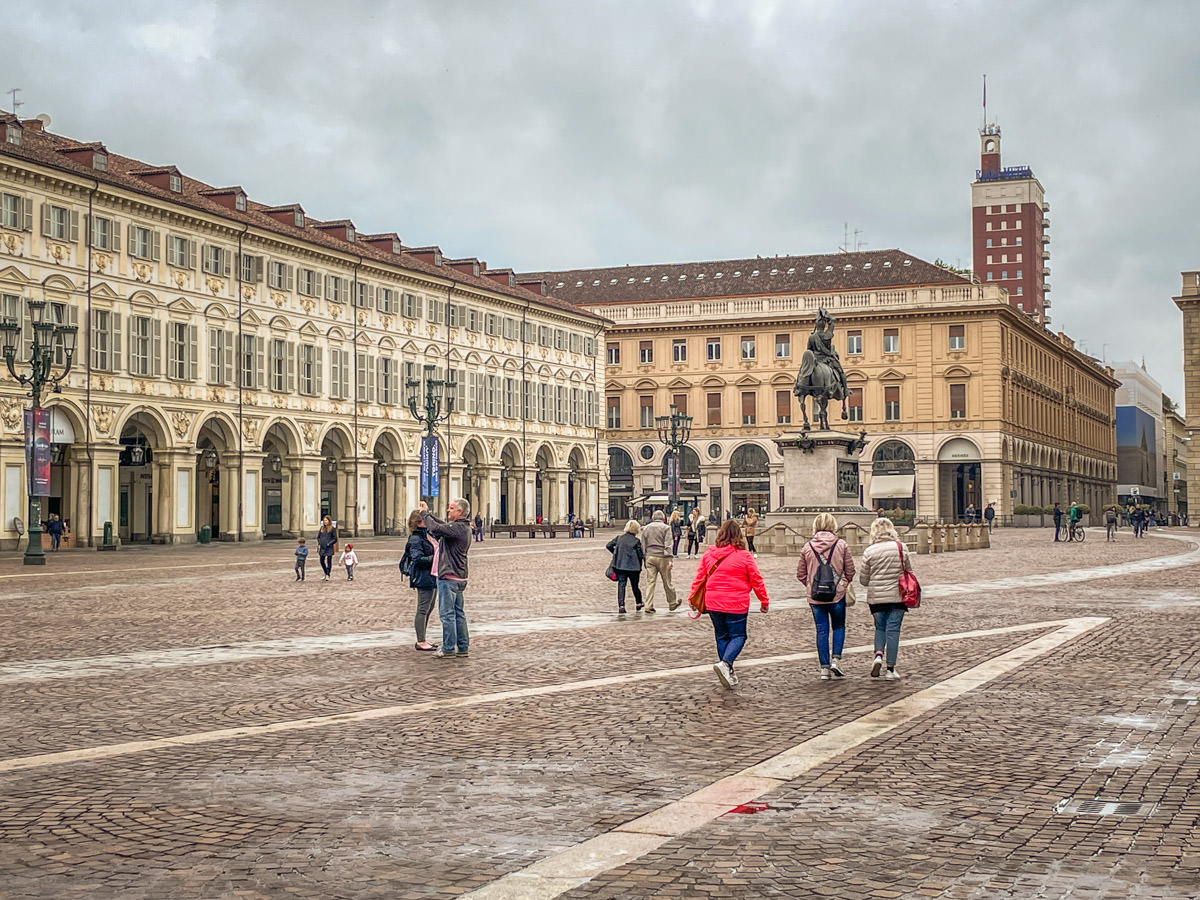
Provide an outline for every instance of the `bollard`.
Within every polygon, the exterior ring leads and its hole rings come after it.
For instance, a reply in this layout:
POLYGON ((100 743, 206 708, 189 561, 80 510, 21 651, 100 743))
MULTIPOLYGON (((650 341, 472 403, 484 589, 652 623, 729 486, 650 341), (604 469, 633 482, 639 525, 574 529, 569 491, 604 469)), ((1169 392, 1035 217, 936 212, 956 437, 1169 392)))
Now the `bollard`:
POLYGON ((931 541, 930 552, 936 554, 944 551, 944 536, 942 527, 938 524, 931 527, 931 541))
POLYGON ((989 529, 986 525, 981 528, 979 535, 979 543, 978 545, 980 549, 990 549, 990 533, 989 529))
POLYGON ((944 525, 945 533, 945 552, 954 552, 958 549, 957 542, 958 529, 953 525, 944 525))
POLYGON ((103 537, 102 542, 98 547, 99 550, 115 550, 116 546, 114 539, 112 521, 106 521, 103 526, 103 537))
POLYGON ((925 524, 920 524, 916 526, 917 534, 917 551, 920 556, 931 553, 930 542, 929 526, 925 524))

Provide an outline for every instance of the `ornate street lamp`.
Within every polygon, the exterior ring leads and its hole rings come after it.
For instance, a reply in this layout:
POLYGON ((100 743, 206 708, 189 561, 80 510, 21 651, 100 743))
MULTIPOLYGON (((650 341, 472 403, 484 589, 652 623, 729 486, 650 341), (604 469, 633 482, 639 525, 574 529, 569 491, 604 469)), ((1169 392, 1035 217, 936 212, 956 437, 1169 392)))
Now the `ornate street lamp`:
POLYGON ((693 420, 692 416, 678 412, 676 405, 670 405, 670 415, 654 417, 659 439, 669 450, 667 471, 670 505, 672 510, 677 506, 681 473, 681 462, 680 449, 688 443, 693 420))
MULTIPOLYGON (((46 320, 46 301, 27 300, 32 327, 28 374, 17 372, 17 357, 20 346, 21 324, 10 318, 1 323, 3 357, 11 376, 21 384, 30 388, 33 409, 27 415, 26 459, 29 485, 28 543, 24 559, 25 565, 45 565, 45 557, 41 544, 41 498, 48 489, 48 484, 35 484, 35 462, 41 453, 48 453, 49 447, 42 448, 36 434, 38 424, 48 415, 41 407, 42 390, 48 386, 57 389, 71 369, 76 344, 77 326, 59 325, 46 320), (61 348, 63 355, 62 372, 54 373, 54 352, 61 348)), ((44 437, 48 445, 49 436, 44 437)))
POLYGON ((406 400, 408 408, 414 419, 421 423, 425 433, 422 443, 421 462, 421 499, 429 500, 437 495, 438 477, 437 443, 434 435, 437 425, 447 420, 454 411, 454 400, 457 387, 452 371, 448 380, 436 378, 436 365, 425 364, 423 379, 407 379, 406 384, 406 400), (422 383, 424 390, 422 397, 422 383))

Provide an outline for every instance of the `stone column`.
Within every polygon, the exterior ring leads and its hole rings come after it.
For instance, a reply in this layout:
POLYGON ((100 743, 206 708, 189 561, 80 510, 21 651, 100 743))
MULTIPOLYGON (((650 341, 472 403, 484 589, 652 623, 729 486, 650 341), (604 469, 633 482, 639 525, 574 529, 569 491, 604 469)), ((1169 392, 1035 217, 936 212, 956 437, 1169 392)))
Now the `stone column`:
POLYGON ((564 468, 548 469, 551 487, 550 493, 551 505, 550 515, 546 520, 555 523, 564 522, 566 518, 567 502, 567 493, 569 485, 569 470, 564 468))
POLYGON ((198 528, 195 520, 196 506, 196 454, 193 448, 157 451, 153 455, 156 505, 154 529, 154 538, 165 543, 190 543, 196 540, 198 528))

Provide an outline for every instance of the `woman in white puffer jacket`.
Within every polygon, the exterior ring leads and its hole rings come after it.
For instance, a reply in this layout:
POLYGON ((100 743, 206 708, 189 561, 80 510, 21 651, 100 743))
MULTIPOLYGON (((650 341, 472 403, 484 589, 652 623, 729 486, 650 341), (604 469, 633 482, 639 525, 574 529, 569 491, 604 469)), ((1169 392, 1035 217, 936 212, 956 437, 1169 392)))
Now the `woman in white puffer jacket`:
POLYGON ((887 679, 899 679, 900 675, 895 670, 898 653, 899 636, 906 608, 901 600, 898 582, 903 571, 912 571, 910 556, 906 549, 901 556, 900 539, 890 518, 879 517, 871 524, 869 533, 870 543, 864 553, 859 573, 860 583, 867 588, 867 600, 875 623, 874 658, 871 670, 871 677, 879 677, 885 664, 886 649, 886 671, 882 676, 887 679))

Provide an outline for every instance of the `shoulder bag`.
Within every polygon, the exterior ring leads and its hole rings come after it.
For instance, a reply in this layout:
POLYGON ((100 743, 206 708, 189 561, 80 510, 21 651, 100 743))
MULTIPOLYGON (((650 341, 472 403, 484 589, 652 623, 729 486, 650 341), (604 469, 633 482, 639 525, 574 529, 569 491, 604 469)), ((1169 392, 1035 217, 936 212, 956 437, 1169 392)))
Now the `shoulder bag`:
POLYGON ((919 608, 921 600, 921 587, 915 575, 905 566, 904 543, 897 541, 902 569, 898 584, 901 600, 906 607, 910 609, 919 608))
POLYGON ((732 553, 718 561, 707 573, 704 578, 689 594, 687 601, 692 611, 688 614, 693 618, 698 618, 706 612, 705 599, 707 582, 716 570, 732 553))

